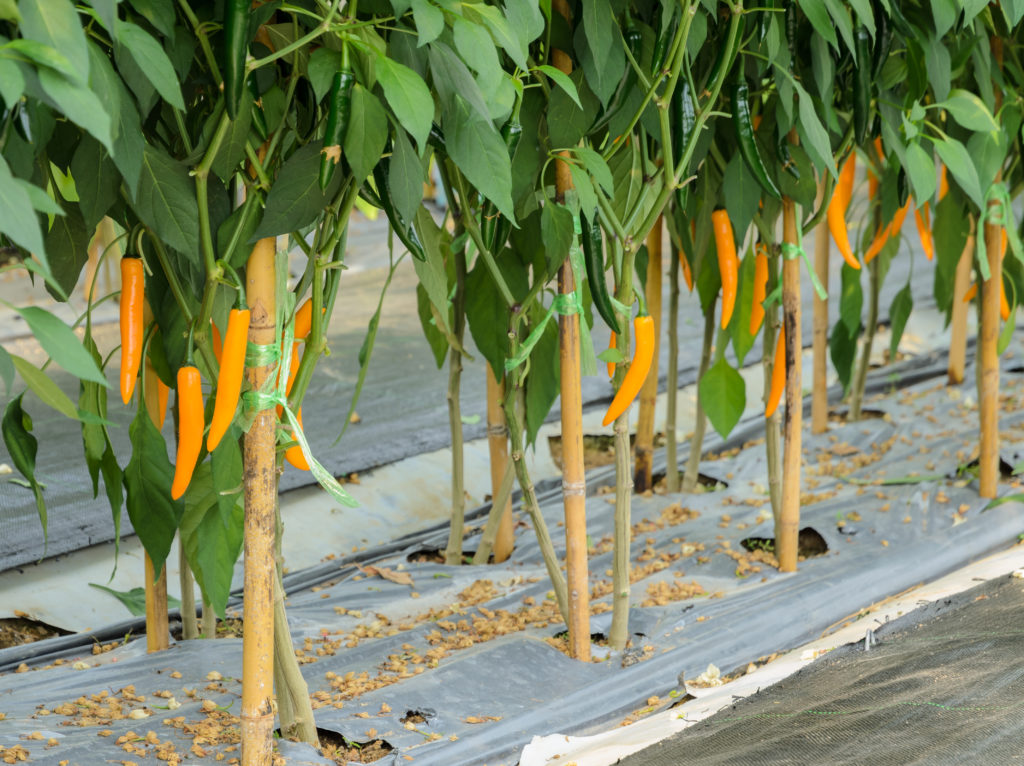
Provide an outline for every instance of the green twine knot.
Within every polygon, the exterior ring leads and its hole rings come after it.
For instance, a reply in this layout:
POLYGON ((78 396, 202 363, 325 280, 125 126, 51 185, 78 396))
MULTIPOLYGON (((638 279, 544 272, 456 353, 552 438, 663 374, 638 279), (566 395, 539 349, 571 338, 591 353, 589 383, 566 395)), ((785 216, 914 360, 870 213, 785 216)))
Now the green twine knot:
MULTIPOLYGON (((797 244, 786 242, 781 243, 781 253, 784 260, 793 260, 799 258, 803 260, 815 291, 820 300, 827 300, 828 295, 815 270, 807 253, 803 248, 802 229, 798 215, 796 221, 797 244)), ((776 301, 781 301, 782 283, 781 277, 773 292, 765 300, 763 305, 767 307, 776 301)))
MULTIPOLYGON (((985 203, 979 217, 978 232, 983 232, 986 223, 1001 227, 1006 231, 1009 248, 1019 261, 1024 262, 1024 252, 1013 217, 1009 191, 1004 183, 998 182, 989 187, 985 197, 985 203)), ((982 280, 987 281, 991 276, 984 233, 976 238, 978 267, 982 280)))

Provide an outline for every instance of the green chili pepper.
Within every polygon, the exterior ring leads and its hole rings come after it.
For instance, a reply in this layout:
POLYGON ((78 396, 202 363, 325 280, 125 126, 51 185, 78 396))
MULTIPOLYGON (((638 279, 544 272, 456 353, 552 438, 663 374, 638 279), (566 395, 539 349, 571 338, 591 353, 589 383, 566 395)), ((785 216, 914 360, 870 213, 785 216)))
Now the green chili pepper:
POLYGON ((266 118, 260 100, 261 98, 255 76, 255 72, 247 78, 248 87, 253 99, 252 112, 252 119, 253 125, 261 141, 265 141, 268 136, 268 132, 266 118))
POLYGON ((765 0, 762 4, 763 11, 759 14, 758 31, 758 37, 759 43, 763 41, 767 35, 770 23, 776 4, 775 0, 765 0))
POLYGON ((585 216, 581 216, 582 232, 582 245, 587 277, 594 306, 601 317, 612 331, 619 335, 619 326, 604 276, 603 247, 601 226, 595 221, 591 226, 585 216))
POLYGON ((787 3, 785 11, 785 31, 788 47, 792 56, 794 56, 798 43, 798 20, 796 4, 791 0, 787 3))
POLYGON ((426 261, 426 256, 415 232, 396 209, 391 195, 389 181, 389 157, 382 157, 373 170, 373 175, 381 205, 395 233, 416 260, 426 261))
POLYGON ((748 98, 749 98, 748 86, 742 72, 742 67, 737 67, 737 75, 733 81, 730 92, 733 125, 735 129, 741 153, 748 167, 764 190, 778 200, 781 195, 775 184, 768 175, 766 168, 758 150, 752 124, 748 98))
POLYGON ((796 180, 800 180, 800 172, 790 153, 789 144, 787 137, 785 134, 779 136, 779 139, 776 145, 776 153, 783 170, 787 172, 796 180))
POLYGON ((631 16, 627 15, 626 22, 624 29, 624 37, 628 48, 634 59, 639 63, 639 59, 642 36, 639 30, 635 25, 631 16))
POLYGON ((854 88, 854 132, 855 142, 859 145, 863 145, 867 139, 870 126, 870 120, 872 77, 871 47, 868 31, 864 25, 858 25, 855 34, 855 44, 857 59, 854 88))
POLYGON ((321 189, 326 189, 329 184, 336 166, 340 162, 343 143, 351 111, 351 96, 355 80, 354 73, 343 65, 334 75, 329 100, 328 115, 320 164, 319 181, 321 189))
POLYGON ((224 27, 225 35, 224 89, 226 110, 231 120, 236 119, 245 85, 245 69, 248 46, 248 29, 251 4, 250 0, 226 0, 225 7, 224 27))
POLYGON ((892 38, 892 29, 887 15, 882 8, 875 8, 874 18, 876 26, 875 43, 873 55, 874 63, 872 76, 875 81, 879 78, 882 68, 887 60, 891 46, 892 38))
POLYGON ((665 63, 665 59, 668 51, 668 47, 675 35, 678 24, 678 16, 674 13, 663 34, 657 40, 653 51, 652 60, 652 73, 657 74, 665 63))
POLYGON ((673 155, 677 163, 682 157, 691 139, 696 123, 695 109, 689 82, 685 79, 681 79, 673 93, 670 105, 670 121, 673 155))
POLYGON ((910 193, 908 177, 904 168, 900 167, 898 174, 897 183, 898 198, 899 206, 903 207, 906 203, 910 193))
MULTIPOLYGON (((511 227, 509 223, 501 217, 492 201, 486 199, 481 209, 481 235, 485 244, 490 252, 494 253, 497 248, 502 245, 507 238, 511 227)), ((501 132, 510 160, 514 157, 517 148, 522 134, 522 127, 514 115, 504 125, 501 132)))

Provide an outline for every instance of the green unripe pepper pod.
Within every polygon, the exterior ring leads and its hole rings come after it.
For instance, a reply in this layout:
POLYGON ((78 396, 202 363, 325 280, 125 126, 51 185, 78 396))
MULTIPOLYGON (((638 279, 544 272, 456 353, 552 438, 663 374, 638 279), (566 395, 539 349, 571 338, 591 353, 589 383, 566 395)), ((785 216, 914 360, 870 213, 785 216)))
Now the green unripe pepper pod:
POLYGON ((404 219, 395 207, 390 190, 389 175, 390 159, 383 156, 373 170, 373 175, 381 205, 396 235, 414 258, 421 261, 426 261, 426 256, 414 229, 404 219))
POLYGON ((335 74, 332 83, 329 100, 328 115, 320 164, 319 183, 321 189, 326 189, 330 182, 335 168, 341 159, 342 148, 351 112, 351 100, 355 77, 352 71, 344 66, 335 74))
POLYGON ((594 306, 603 320, 614 333, 620 334, 619 326, 604 276, 603 246, 601 226, 595 221, 591 226, 585 216, 581 216, 582 232, 582 246, 587 277, 594 306))
POLYGON ((748 167, 758 182, 767 193, 777 199, 781 198, 780 192, 769 176, 757 146, 750 111, 748 86, 739 66, 730 89, 730 97, 733 123, 742 156, 748 167))
POLYGON ((225 5, 224 30, 225 34, 224 88, 225 104, 228 116, 233 120, 237 117, 245 84, 245 72, 248 47, 248 29, 251 0, 226 0, 225 5))
POLYGON ((870 118, 873 64, 871 58, 871 49, 869 35, 865 25, 858 25, 855 34, 855 45, 857 56, 854 87, 854 137, 857 145, 862 145, 867 141, 870 125, 870 118))

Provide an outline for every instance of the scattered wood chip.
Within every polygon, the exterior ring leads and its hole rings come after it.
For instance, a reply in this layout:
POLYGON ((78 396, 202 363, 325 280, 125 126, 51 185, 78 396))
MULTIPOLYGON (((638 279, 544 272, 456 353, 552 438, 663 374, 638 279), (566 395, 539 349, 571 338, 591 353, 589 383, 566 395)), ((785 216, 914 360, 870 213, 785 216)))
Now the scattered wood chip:
POLYGON ((368 577, 377 576, 394 583, 403 585, 414 586, 414 580, 408 572, 400 572, 383 567, 369 566, 358 566, 358 569, 368 577))

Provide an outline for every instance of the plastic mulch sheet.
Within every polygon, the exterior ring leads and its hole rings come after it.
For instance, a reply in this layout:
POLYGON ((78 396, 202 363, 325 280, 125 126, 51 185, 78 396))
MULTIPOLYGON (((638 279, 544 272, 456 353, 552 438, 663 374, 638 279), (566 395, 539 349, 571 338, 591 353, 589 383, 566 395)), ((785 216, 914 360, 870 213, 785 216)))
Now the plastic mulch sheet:
MULTIPOLYGON (((772 536, 760 416, 741 423, 727 442, 709 440, 715 458, 702 461, 702 472, 723 486, 700 494, 635 496, 633 506, 631 646, 623 653, 609 653, 595 634, 595 662, 579 664, 562 653, 561 624, 532 532, 520 527, 514 556, 502 565, 450 567, 434 563, 430 553, 444 546, 448 531, 439 528, 287 577, 289 620, 321 728, 358 743, 386 742, 392 749, 382 763, 456 766, 514 764, 522 747, 537 733, 587 734, 663 707, 682 694, 679 678, 693 679, 712 662, 726 673, 811 639, 864 607, 1013 543, 1024 529, 1020 503, 1010 501, 987 507, 969 473, 961 472, 977 442, 975 382, 947 389, 944 358, 929 356, 873 373, 868 406, 876 416, 856 423, 834 422, 826 435, 805 438, 803 523, 807 557, 796 574, 778 574, 762 540, 772 536)), ((89 764, 191 753, 187 762, 214 762, 215 753, 236 757, 241 653, 240 639, 180 642, 164 653, 145 655, 137 623, 0 651, 0 747, 23 747, 39 762, 89 764)), ((592 634, 609 630, 613 470, 608 466, 589 473, 588 528, 591 544, 592 634)), ((1024 375, 1003 372, 1003 457, 1012 467, 1024 432, 1024 414, 1011 409, 1024 393, 1024 375)), ((560 491, 552 486, 541 492, 542 509, 562 554, 560 491)), ((291 764, 324 762, 307 746, 281 743, 291 764)), ((1019 364, 1020 348, 1016 344, 1003 369, 1019 364)), ((1009 478, 999 487, 1003 496, 1019 492, 1009 478)), ((464 550, 474 550, 478 533, 469 534, 464 550)))
POLYGON ((1024 630, 1020 630, 1020 616, 1024 611, 1024 581, 1008 575, 922 608, 873 630, 873 638, 836 649, 789 678, 619 762, 623 766, 674 766, 679 763, 772 765, 818 763, 890 766, 964 764, 1007 764, 1020 761, 1024 733, 1024 676, 1019 661, 1024 651, 1024 630))

